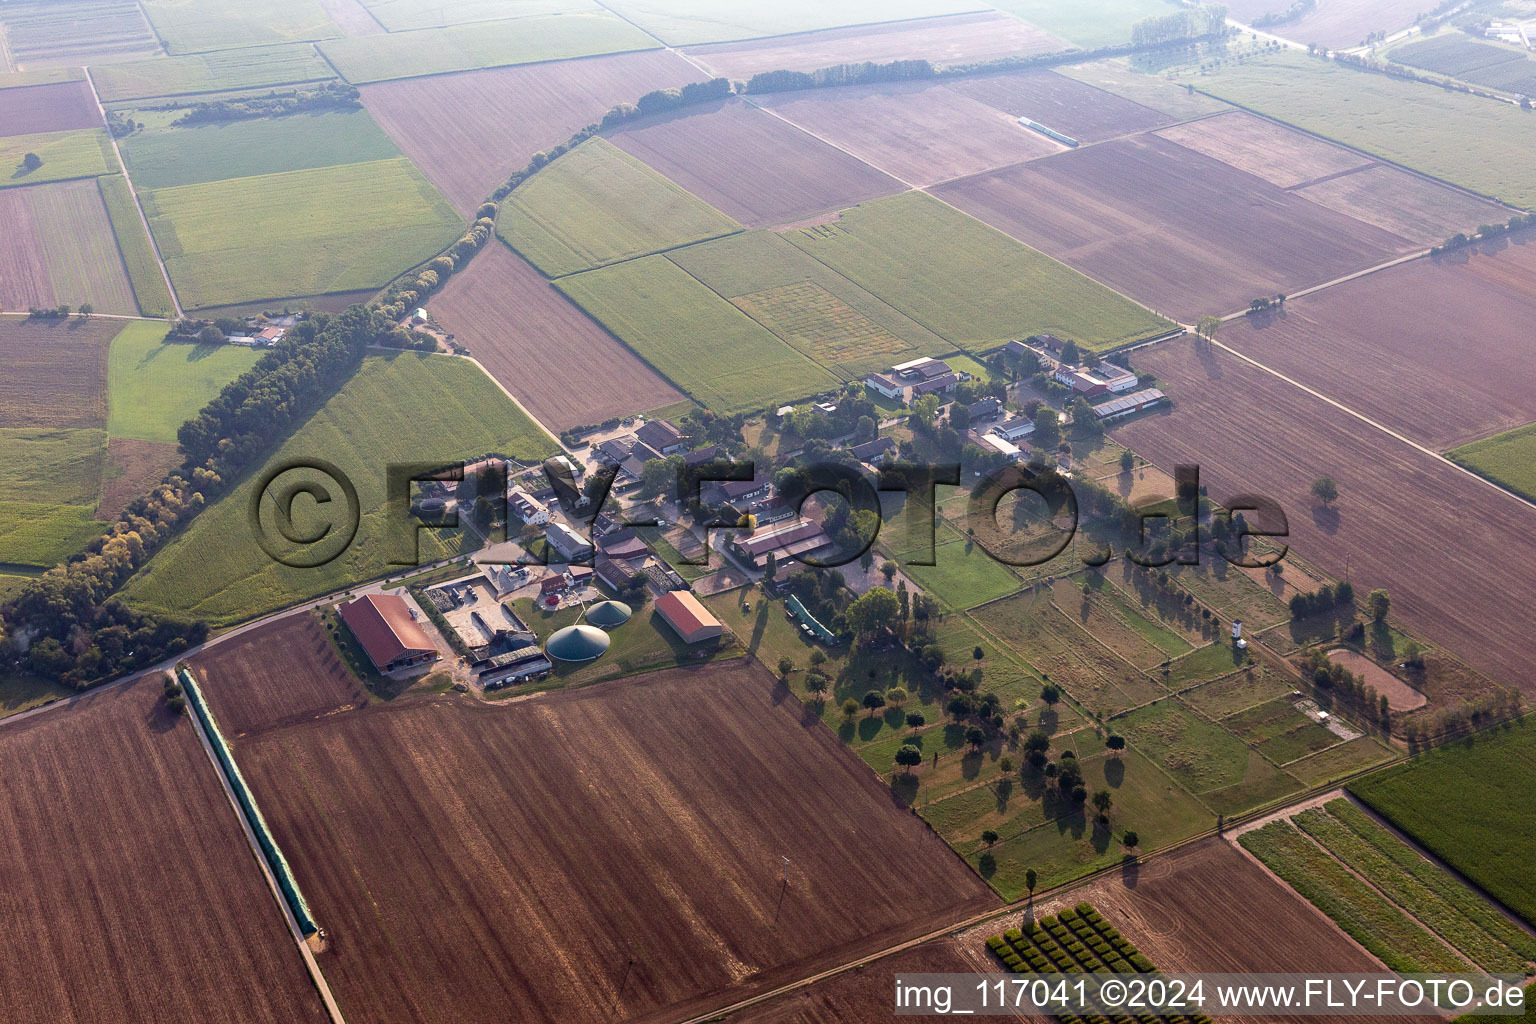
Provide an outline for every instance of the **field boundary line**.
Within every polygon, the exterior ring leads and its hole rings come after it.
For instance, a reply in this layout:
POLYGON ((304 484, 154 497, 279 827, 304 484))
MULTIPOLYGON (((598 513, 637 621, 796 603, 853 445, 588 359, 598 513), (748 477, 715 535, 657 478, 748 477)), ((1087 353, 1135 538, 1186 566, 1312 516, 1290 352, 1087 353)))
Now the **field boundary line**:
MULTIPOLYGON (((173 311, 177 319, 181 319, 184 315, 177 293, 172 283, 157 241, 151 231, 137 191, 132 182, 128 167, 123 158, 117 138, 107 126, 106 130, 119 164, 119 168, 134 200, 134 205, 145 233, 149 240, 161 274, 172 302, 173 311)), ((86 81, 90 86, 94 101, 103 120, 103 124, 107 125, 106 111, 88 66, 83 69, 86 81)), ((118 245, 121 254, 122 244, 117 238, 114 230, 114 240, 118 245)), ((135 293, 136 305, 139 299, 135 293)))
POLYGON ((1376 421, 1340 402, 1242 353, 1219 341, 1211 340, 1209 343, 1274 377, 1317 398, 1461 474, 1529 509, 1536 511, 1536 504, 1498 485, 1462 466, 1441 454, 1376 421))
POLYGON ((239 821, 251 855, 258 865, 281 912, 288 929, 296 944, 312 981, 333 1024, 347 1024, 314 957, 301 932, 291 910, 283 896, 270 866, 261 852, 250 823, 240 809, 231 785, 214 754, 212 743, 195 714, 187 714, 213 771, 217 777, 231 809, 239 821))

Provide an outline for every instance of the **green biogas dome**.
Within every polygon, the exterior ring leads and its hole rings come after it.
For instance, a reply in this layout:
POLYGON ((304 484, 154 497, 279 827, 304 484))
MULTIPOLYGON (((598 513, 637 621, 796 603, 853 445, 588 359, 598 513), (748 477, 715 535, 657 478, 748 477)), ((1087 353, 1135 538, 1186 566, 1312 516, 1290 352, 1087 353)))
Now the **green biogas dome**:
POLYGON ((599 628, 584 623, 565 627, 555 632, 549 639, 545 647, 546 654, 563 661, 580 662, 596 659, 608 649, 610 642, 609 636, 599 628))
POLYGON ((613 600, 603 600, 589 607, 586 611, 585 618, 587 622, 604 629, 610 629, 628 621, 632 614, 631 606, 622 602, 613 600))

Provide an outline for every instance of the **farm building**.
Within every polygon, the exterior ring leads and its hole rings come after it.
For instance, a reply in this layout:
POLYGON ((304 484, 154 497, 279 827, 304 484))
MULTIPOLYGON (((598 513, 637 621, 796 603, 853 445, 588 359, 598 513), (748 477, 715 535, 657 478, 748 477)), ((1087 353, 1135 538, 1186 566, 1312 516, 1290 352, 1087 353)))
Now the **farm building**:
POLYGON ((622 465, 631 455, 638 441, 634 434, 626 434, 602 442, 595 446, 594 453, 597 460, 602 463, 615 466, 622 465))
POLYGON ((711 504, 718 506, 748 504, 768 496, 771 488, 771 480, 765 475, 759 475, 751 480, 706 481, 706 500, 711 504))
POLYGON ((867 387, 888 398, 904 402, 925 394, 951 392, 960 382, 969 378, 967 374, 955 372, 946 362, 929 357, 922 357, 891 367, 887 372, 868 375, 863 381, 867 387))
POLYGON ((378 671, 387 672, 436 660, 441 655, 416 620, 414 613, 404 599, 397 595, 371 594, 337 607, 337 613, 356 638, 378 671))
POLYGON ((1151 388, 1118 397, 1094 406, 1094 411, 1099 421, 1107 421, 1131 415, 1167 401, 1166 395, 1159 389, 1151 388))
MULTIPOLYGON (((874 373, 864 379, 865 386, 889 399, 904 402, 906 386, 893 377, 883 373, 874 373)), ((788 411, 793 411, 791 407, 785 407, 788 411)))
POLYGON ((606 652, 611 642, 609 636, 602 630, 594 626, 582 623, 564 627, 553 634, 546 643, 545 652, 549 657, 568 662, 581 662, 593 660, 606 652))
POLYGON ((520 488, 513 488, 508 494, 508 507, 524 524, 543 526, 550 524, 550 517, 548 507, 520 488))
POLYGON ((989 397, 968 405, 967 410, 973 423, 992 419, 1000 415, 1003 409, 1002 402, 995 398, 989 397))
POLYGON ((664 456, 682 452, 686 446, 684 436, 678 428, 666 420, 651 420, 642 425, 636 432, 636 437, 639 441, 664 456))
POLYGON ((546 528, 545 539, 553 550, 567 562, 578 562, 590 559, 594 551, 593 545, 574 530, 562 523, 552 522, 546 528))
POLYGON ((1022 458, 1022 452, 1018 447, 1008 440, 993 433, 986 433, 981 439, 985 447, 1016 461, 1022 458))
POLYGON ((880 437, 873 440, 852 446, 848 449, 849 453, 861 463, 872 464, 895 453, 897 448, 895 441, 889 437, 880 437))
POLYGON ((1035 428, 1034 424, 1030 419, 1023 417, 1014 417, 994 426, 989 432, 1009 441, 1017 441, 1033 433, 1035 428))
POLYGON ((597 542, 597 550, 608 559, 618 559, 622 560, 642 558, 650 554, 649 549, 633 529, 625 527, 611 532, 599 538, 597 542))
POLYGON ((632 614, 632 609, 629 605, 619 601, 609 600, 603 600, 587 608, 585 616, 588 622, 605 629, 611 629, 628 621, 632 614))
POLYGON ((719 637, 723 634, 723 626, 690 591, 673 591, 660 596, 655 603, 655 609, 684 642, 691 644, 719 637))
POLYGON ((1078 394, 1090 398, 1109 393, 1122 393, 1130 391, 1137 387, 1139 378, 1128 370, 1107 362, 1101 362, 1097 368, 1059 364, 1055 372, 1055 379, 1078 394))
POLYGON ((596 577, 613 591, 622 592, 632 586, 635 580, 644 574, 625 562, 613 560, 600 555, 596 559, 594 570, 596 577))
POLYGON ((785 556, 805 556, 829 544, 829 539, 819 523, 812 521, 785 524, 773 530, 760 531, 744 538, 734 538, 729 542, 733 551, 751 567, 759 568, 761 560, 771 551, 781 558, 785 556))

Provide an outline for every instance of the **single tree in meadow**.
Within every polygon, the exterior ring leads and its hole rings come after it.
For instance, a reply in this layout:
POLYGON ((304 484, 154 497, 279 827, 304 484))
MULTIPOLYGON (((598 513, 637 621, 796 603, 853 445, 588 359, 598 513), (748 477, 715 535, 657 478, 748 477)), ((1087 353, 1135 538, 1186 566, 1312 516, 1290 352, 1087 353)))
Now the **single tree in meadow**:
POLYGON ((777 666, 780 678, 786 680, 794 670, 795 666, 794 660, 788 656, 783 656, 778 659, 777 666))
POLYGON ((903 688, 898 686, 888 689, 885 695, 886 701, 892 706, 899 707, 907 701, 910 694, 903 688))
POLYGON ((1040 695, 1041 699, 1049 706, 1053 706, 1059 702, 1061 697, 1060 690, 1053 684, 1047 683, 1042 688, 1040 695))
POLYGON ((922 763, 923 757, 921 750, 917 746, 910 744, 903 744, 895 754, 895 763, 904 769, 904 774, 910 777, 913 773, 913 769, 922 763))
POLYGON ((1374 621, 1382 622, 1386 619, 1391 607, 1391 599, 1388 591, 1384 589, 1375 589, 1370 592, 1367 599, 1367 608, 1374 621))
POLYGON ((995 830, 987 829, 982 832, 981 837, 982 841, 989 847, 993 846, 999 840, 999 835, 995 830))
POLYGON ((1123 836, 1122 843, 1127 849, 1132 850, 1136 849, 1139 845, 1139 835, 1134 831, 1126 831, 1123 836))
POLYGON ((1339 493, 1336 483, 1331 477, 1325 475, 1316 479, 1311 486, 1311 494, 1326 506, 1329 506, 1338 499, 1339 493))
POLYGON ((871 690, 864 695, 862 702, 863 706, 868 709, 871 719, 878 710, 886 705, 886 700, 883 694, 877 690, 871 690))
POLYGON ((979 726, 973 725, 968 727, 965 733, 965 740, 971 747, 974 752, 979 751, 981 747, 986 741, 986 732, 979 726))
POLYGON ((1029 898, 1032 901, 1033 892, 1036 887, 1038 878, 1036 870, 1032 868, 1026 870, 1025 877, 1026 885, 1029 898))
POLYGON ((1112 797, 1108 790, 1099 790, 1094 793, 1092 797, 1092 802, 1099 814, 1101 821, 1107 821, 1108 810, 1112 804, 1112 797))
POLYGON ((28 172, 34 171, 42 166, 42 159, 34 152, 27 152, 24 156, 22 163, 23 168, 28 172))
POLYGON ((859 702, 850 697, 846 699, 841 706, 842 713, 846 721, 851 722, 858 713, 860 707, 859 702))
POLYGON ((924 714, 919 711, 911 711, 906 714, 905 719, 907 726, 915 732, 921 728, 926 722, 924 714))

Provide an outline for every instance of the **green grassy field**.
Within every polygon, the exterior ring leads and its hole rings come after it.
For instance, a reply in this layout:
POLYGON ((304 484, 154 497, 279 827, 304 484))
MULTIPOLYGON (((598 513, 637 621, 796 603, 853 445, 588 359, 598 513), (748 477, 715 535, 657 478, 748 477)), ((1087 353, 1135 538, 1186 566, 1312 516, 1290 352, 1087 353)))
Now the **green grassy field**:
MULTIPOLYGON (((12 500, 63 505, 95 506, 99 491, 108 435, 103 430, 86 428, 0 428, 0 495, 12 500)), ((0 562, 17 561, 0 552, 0 562)))
POLYGON ((136 188, 154 190, 252 176, 398 158, 402 154, 364 110, 283 116, 136 133, 119 143, 136 188))
POLYGON ((800 354, 665 258, 652 256, 561 279, 556 285, 675 384, 711 410, 727 414, 781 405, 835 387, 838 379, 800 354))
POLYGON ((335 73, 309 42, 249 47, 212 54, 197 54, 151 60, 103 64, 92 69, 92 76, 101 99, 107 103, 131 99, 287 85, 335 78, 335 73))
POLYGON ((1276 821, 1240 836, 1241 844, 1393 971, 1400 973, 1465 972, 1469 966, 1393 905, 1309 841, 1288 822, 1276 821))
POLYGON ((901 559, 902 571, 926 592, 953 610, 965 609, 1017 592, 1023 584, 1004 565, 990 556, 977 544, 948 527, 940 527, 934 554, 934 566, 910 564, 901 559))
POLYGON ((1169 323, 1050 258, 921 193, 911 192, 863 204, 845 212, 837 222, 786 232, 786 237, 804 251, 846 276, 957 347, 974 353, 988 351, 1012 340, 1039 333, 1054 333, 1095 349, 1107 349, 1166 330, 1169 323))
POLYGON ((230 345, 167 344, 165 323, 131 323, 111 343, 108 367, 108 432, 111 437, 175 443, 178 428, 206 405, 228 383, 255 363, 261 354, 252 348, 230 345))
POLYGON ((120 170, 105 129, 83 130, 12 136, 0 138, 0 187, 27 185, 114 173, 120 170), (36 170, 26 171, 22 162, 27 153, 34 153, 43 161, 36 170))
POLYGON ((144 316, 169 317, 174 311, 172 299, 126 178, 118 173, 98 178, 97 183, 134 295, 139 312, 144 316))
POLYGON ((669 252, 668 258, 802 353, 847 380, 922 355, 941 355, 954 348, 944 339, 795 247, 781 235, 768 231, 750 231, 669 252))
MULTIPOLYGON (((1456 899, 1452 887, 1460 888, 1467 897, 1477 897, 1441 869, 1421 859, 1389 833, 1381 829, 1362 814, 1365 826, 1375 830, 1379 838, 1397 844, 1406 856, 1399 858, 1390 857, 1383 846, 1367 841, 1333 813, 1342 807, 1353 807, 1344 800, 1334 800, 1325 808, 1313 807, 1294 816, 1293 823, 1324 846, 1339 861, 1356 872, 1413 917, 1469 958, 1476 966, 1491 973, 1511 973, 1525 975, 1528 961, 1479 925, 1466 901, 1456 899), (1433 885, 1408 870, 1415 859, 1439 875, 1441 885, 1433 885)), ((1488 920, 1499 917, 1497 911, 1487 905, 1481 919, 1488 920)), ((1505 919, 1503 932, 1524 935, 1505 919)), ((1532 941, 1527 935, 1521 944, 1529 949, 1532 941)))
POLYGON ((1249 750, 1234 737, 1217 726, 1195 715, 1174 699, 1166 699, 1115 720, 1115 728, 1139 749, 1162 765, 1191 792, 1203 793, 1241 783, 1248 761, 1249 750))
POLYGON ((1418 842, 1527 921, 1536 924, 1536 863, 1509 834, 1510 822, 1528 822, 1536 812, 1536 729, 1530 721, 1523 722, 1445 746, 1349 785, 1350 791, 1418 842))
POLYGON ((178 54, 333 37, 342 34, 316 0, 198 0, 143 0, 141 6, 169 53, 178 54))
MULTIPOLYGON (((554 454, 556 447, 473 363, 450 357, 403 353, 369 357, 351 381, 269 458, 268 469, 292 465, 296 459, 321 458, 334 464, 351 479, 359 495, 361 522, 354 540, 332 561, 320 568, 293 568, 276 563, 258 545, 248 515, 261 472, 254 473, 194 520, 191 526, 154 557, 122 591, 123 599, 136 607, 199 617, 223 626, 389 572, 397 550, 388 531, 386 472, 391 463, 448 462, 495 451, 528 461, 554 454)), ((474 533, 422 531, 418 539, 422 562, 482 543, 474 533)), ((305 498, 293 503, 297 534, 310 535, 325 525, 316 506, 305 498)), ((273 504, 270 491, 263 503, 263 522, 269 524, 273 504)))
POLYGON ((463 224, 445 200, 406 159, 402 158, 251 177, 152 191, 140 195, 152 229, 184 307, 195 308, 381 287, 397 274, 434 256, 462 232, 463 224))
POLYGON ((325 56, 348 81, 358 84, 401 78, 564 59, 608 53, 657 48, 655 39, 607 11, 544 15, 418 31, 361 36, 326 41, 319 45, 325 56))
POLYGON ((1402 756, 1397 751, 1384 745, 1373 737, 1363 736, 1286 765, 1286 772, 1296 777, 1308 788, 1334 782, 1369 769, 1388 764, 1402 756))
POLYGON ((604 139, 593 138, 553 162, 514 191, 501 206, 496 231, 501 238, 551 278, 741 230, 739 224, 604 139))
POLYGON ((92 539, 99 535, 105 524, 95 521, 93 508, 89 506, 32 502, 0 501, 0 565, 42 569, 51 568, 79 551, 92 539))
POLYGON ((11 71, 0 74, 0 90, 38 85, 53 84, 84 80, 84 72, 82 68, 40 68, 23 71, 11 71))
POLYGON ((998 0, 996 6, 1084 49, 1130 43, 1132 24, 1145 18, 1168 15, 1176 9, 1165 0, 1082 0, 1068 4, 1053 0, 998 0))
POLYGON ((1434 86, 1358 71, 1331 62, 1290 53, 1223 67, 1213 73, 1190 79, 1197 87, 1334 140, 1401 163, 1524 208, 1536 205, 1536 180, 1529 172, 1530 154, 1536 147, 1536 118, 1509 104, 1444 90, 1434 86))
POLYGON ((1448 453, 1448 457, 1453 461, 1529 500, 1536 501, 1536 423, 1490 438, 1463 446, 1448 453))
POLYGON ((815 0, 777 0, 772 4, 727 3, 722 0, 611 0, 608 6, 672 46, 814 31, 842 26, 978 11, 984 7, 967 0, 850 0, 836 4, 819 3, 815 0))
MULTIPOLYGON (((508 17, 508 6, 505 0, 458 0, 447 6, 439 0, 363 0, 363 4, 388 32, 400 32, 459 24, 501 20, 508 17)), ((595 10, 597 5, 591 0, 520 0, 514 11, 519 16, 595 10)))

